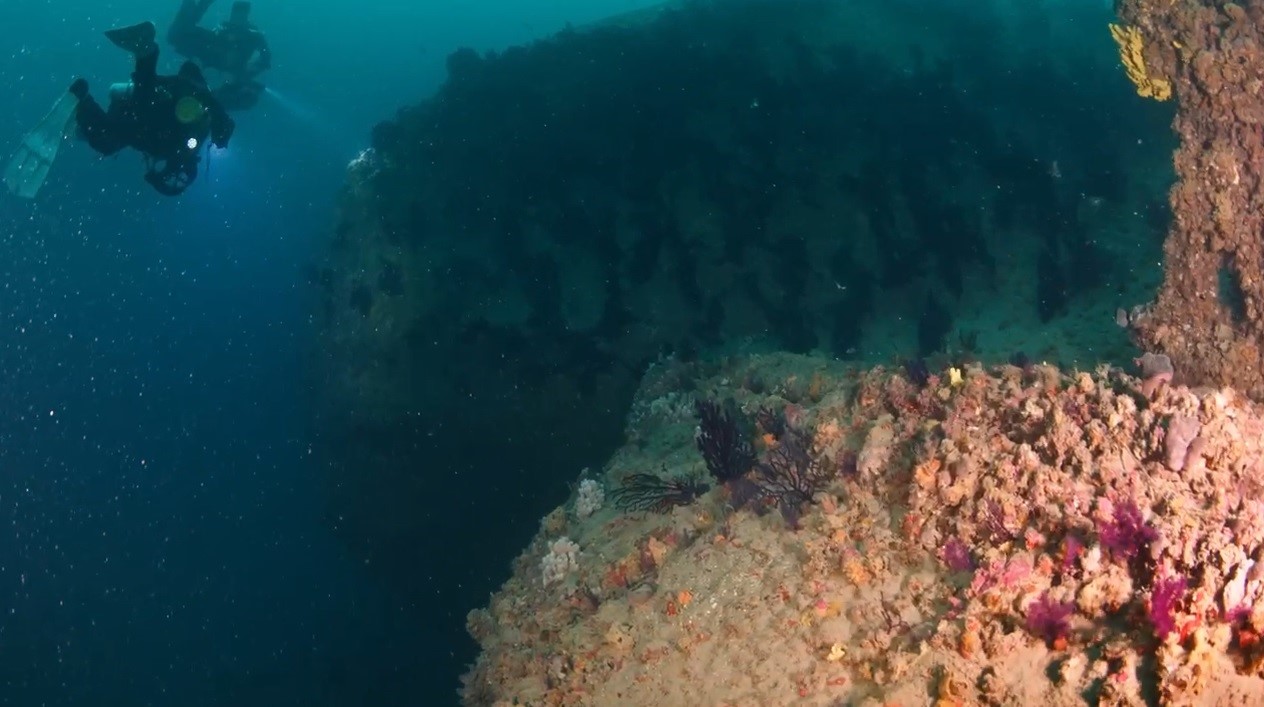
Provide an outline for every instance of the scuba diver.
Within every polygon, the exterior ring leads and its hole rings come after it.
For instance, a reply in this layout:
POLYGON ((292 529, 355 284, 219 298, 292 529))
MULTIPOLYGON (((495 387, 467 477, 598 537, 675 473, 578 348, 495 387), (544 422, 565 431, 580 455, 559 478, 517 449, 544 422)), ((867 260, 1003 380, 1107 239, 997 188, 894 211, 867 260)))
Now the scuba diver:
POLYGON ((196 179, 199 160, 199 147, 209 138, 216 147, 226 147, 236 125, 212 94, 196 65, 186 61, 176 75, 161 76, 156 73, 158 53, 153 22, 107 31, 106 35, 113 43, 135 55, 135 66, 131 82, 111 85, 109 108, 105 109, 89 94, 87 81, 80 77, 70 86, 70 93, 78 99, 75 117, 79 135, 96 151, 108 157, 130 146, 144 155, 146 164, 145 181, 163 195, 179 195, 196 179))
POLYGON ((26 134, 4 170, 3 180, 10 193, 32 200, 43 186, 63 142, 72 137, 83 139, 96 151, 108 157, 129 146, 143 154, 146 165, 145 180, 163 195, 179 195, 198 177, 199 149, 207 140, 221 148, 226 146, 236 125, 210 91, 198 67, 187 61, 175 76, 159 76, 156 71, 158 56, 154 23, 146 23, 105 32, 106 36, 116 45, 134 54, 135 66, 131 82, 111 85, 109 107, 105 109, 88 93, 88 82, 79 77, 33 130, 26 134))
POLYGON ((243 1, 233 2, 229 17, 214 30, 201 27, 199 23, 214 0, 181 0, 181 6, 168 32, 167 40, 175 50, 186 58, 199 62, 205 68, 220 71, 227 77, 226 83, 213 91, 221 103, 229 110, 243 110, 254 107, 266 87, 256 77, 271 67, 271 52, 264 34, 249 21, 251 3, 243 1))

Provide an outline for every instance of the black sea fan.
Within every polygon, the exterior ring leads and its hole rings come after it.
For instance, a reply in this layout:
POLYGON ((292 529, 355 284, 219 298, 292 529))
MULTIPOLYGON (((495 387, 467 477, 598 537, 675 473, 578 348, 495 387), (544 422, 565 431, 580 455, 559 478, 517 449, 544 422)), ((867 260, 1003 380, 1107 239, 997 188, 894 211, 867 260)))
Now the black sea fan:
POLYGON ((786 427, 786 419, 784 414, 766 407, 760 407, 757 411, 755 417, 756 423, 763 432, 771 435, 775 438, 779 438, 785 433, 786 427))
POLYGON ((643 512, 650 511, 660 513, 666 512, 675 507, 687 505, 709 490, 710 486, 704 482, 691 479, 669 479, 646 473, 636 473, 625 478, 620 487, 611 493, 615 506, 626 512, 643 512))
POLYGON ((745 427, 727 407, 713 401, 699 399, 694 403, 699 419, 699 426, 695 441, 710 473, 720 484, 742 477, 750 470, 754 461, 754 456, 745 427))
POLYGON ((776 505, 790 524, 796 527, 801 506, 812 499, 813 495, 824 488, 835 476, 833 467, 812 454, 810 438, 806 432, 797 428, 788 428, 777 444, 756 464, 756 482, 760 488, 759 499, 769 505, 776 505))
POLYGON ((903 367, 908 380, 918 388, 924 388, 929 381, 931 373, 925 360, 920 357, 910 359, 906 359, 903 363, 903 367))

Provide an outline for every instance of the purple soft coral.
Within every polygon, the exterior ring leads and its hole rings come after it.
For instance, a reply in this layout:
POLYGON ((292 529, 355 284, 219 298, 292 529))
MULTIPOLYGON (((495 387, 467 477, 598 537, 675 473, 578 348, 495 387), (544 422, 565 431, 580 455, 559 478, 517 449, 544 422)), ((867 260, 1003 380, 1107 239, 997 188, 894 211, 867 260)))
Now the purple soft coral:
POLYGON ((1075 604, 1069 601, 1063 602, 1055 600, 1046 592, 1029 606, 1027 616, 1027 628, 1029 632, 1045 641, 1047 646, 1060 650, 1065 648, 1070 631, 1070 618, 1075 610, 1075 604))
POLYGON ((1158 538, 1157 531, 1146 523, 1136 503, 1130 499, 1115 503, 1111 519, 1103 523, 1099 529, 1100 544, 1117 559, 1129 565, 1139 559, 1144 559, 1152 542, 1158 538))
POLYGON ((1068 535, 1065 539, 1063 547, 1062 566, 1062 572, 1068 572, 1073 571, 1084 549, 1083 543, 1076 535, 1068 535))
POLYGON ((951 572, 969 572, 975 570, 975 564, 970 550, 963 541, 956 537, 951 537, 940 550, 940 558, 951 572))
POLYGON ((1156 581, 1149 598, 1148 615, 1157 637, 1163 639, 1176 629, 1176 612, 1180 603, 1183 599, 1187 585, 1185 577, 1177 575, 1162 578, 1156 581))

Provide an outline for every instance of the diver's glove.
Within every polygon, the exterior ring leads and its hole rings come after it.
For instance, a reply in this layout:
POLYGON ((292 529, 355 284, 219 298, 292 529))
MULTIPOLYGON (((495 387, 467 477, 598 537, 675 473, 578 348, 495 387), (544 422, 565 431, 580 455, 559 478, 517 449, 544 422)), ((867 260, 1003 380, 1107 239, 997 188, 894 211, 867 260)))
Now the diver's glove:
POLYGON ((84 78, 80 77, 75 80, 71 85, 68 91, 77 98, 81 100, 85 98, 88 94, 89 90, 88 82, 84 78))
POLYGON ((216 147, 222 149, 226 148, 231 137, 235 129, 235 122, 230 117, 224 116, 223 120, 215 122, 212 126, 212 144, 216 147))

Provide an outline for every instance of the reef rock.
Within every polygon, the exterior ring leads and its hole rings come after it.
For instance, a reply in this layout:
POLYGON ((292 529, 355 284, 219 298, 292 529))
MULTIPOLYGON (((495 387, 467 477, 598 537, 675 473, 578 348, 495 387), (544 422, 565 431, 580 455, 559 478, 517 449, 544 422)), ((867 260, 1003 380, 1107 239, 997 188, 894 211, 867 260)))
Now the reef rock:
MULTIPOLYGON (((664 404, 664 380, 689 380, 695 396, 728 400, 757 422, 750 433, 792 425, 814 438, 813 454, 862 449, 877 425, 886 428, 883 464, 862 472, 845 465, 802 506, 796 522, 738 500, 731 483, 657 513, 626 512, 611 504, 585 519, 559 508, 514 565, 514 575, 468 623, 483 652, 465 679, 466 705, 839 705, 929 704, 943 705, 1264 704, 1264 613, 1257 610, 1264 587, 1252 570, 1264 552, 1264 419, 1261 407, 1230 391, 1164 386, 1151 401, 1141 391, 1143 382, 1112 368, 1067 374, 1048 367, 966 367, 958 384, 934 374, 922 387, 884 368, 860 372, 834 362, 777 354, 736 360, 716 370, 662 365, 648 376, 629 421, 634 442, 616 452, 595 480, 615 490, 634 474, 648 471, 679 479, 707 474, 691 433, 697 421, 664 404), (1187 416, 1201 421, 1202 451, 1177 472, 1168 466, 1163 439, 1173 421, 1187 416), (566 584, 545 583, 551 549, 563 535, 580 550, 566 584)), ((763 437, 765 457, 788 438, 763 437)))

